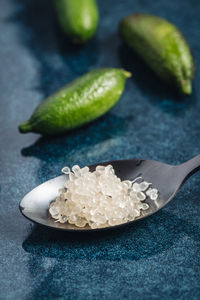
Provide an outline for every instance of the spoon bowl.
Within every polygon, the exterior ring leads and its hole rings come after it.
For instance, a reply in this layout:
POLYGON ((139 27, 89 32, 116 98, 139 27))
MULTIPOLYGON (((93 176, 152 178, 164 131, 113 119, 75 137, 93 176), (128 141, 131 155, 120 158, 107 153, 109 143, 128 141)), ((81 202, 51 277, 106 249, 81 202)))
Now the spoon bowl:
POLYGON ((166 163, 151 160, 133 159, 125 160, 111 161, 93 165, 90 166, 90 171, 94 171, 97 165, 101 165, 105 166, 109 164, 113 166, 116 175, 122 180, 132 180, 141 176, 144 180, 152 183, 153 187, 159 191, 159 195, 158 199, 154 201, 149 198, 144 202, 149 203, 149 208, 141 212, 141 215, 134 220, 123 224, 96 229, 92 229, 89 225, 82 228, 76 226, 72 224, 66 223, 62 224, 56 221, 50 216, 49 209, 50 204, 59 194, 59 190, 63 188, 65 183, 68 179, 68 175, 62 175, 50 180, 49 180, 38 186, 28 193, 21 201, 19 207, 21 212, 25 217, 34 222, 48 227, 68 231, 101 231, 123 226, 147 217, 155 213, 165 206, 176 194, 187 178, 200 169, 200 154, 192 159, 182 164, 176 166, 165 164, 166 163))

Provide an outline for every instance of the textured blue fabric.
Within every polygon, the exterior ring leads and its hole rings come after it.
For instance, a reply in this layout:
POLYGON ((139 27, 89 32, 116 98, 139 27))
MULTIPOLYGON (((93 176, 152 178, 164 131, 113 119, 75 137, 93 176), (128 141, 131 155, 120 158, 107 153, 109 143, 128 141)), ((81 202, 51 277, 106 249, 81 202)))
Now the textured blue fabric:
POLYGON ((100 13, 100 22, 97 34, 87 45, 80 47, 71 46, 57 26, 50 0, 0 0, 0 59, 1 63, 0 98, 0 157, 1 161, 0 170, 0 296, 0 300, 17 299, 24 300, 43 299, 200 299, 200 269, 200 174, 196 174, 187 182, 173 201, 159 213, 130 227, 119 230, 89 235, 72 235, 35 226, 21 215, 18 209, 18 203, 27 192, 44 181, 60 174, 60 169, 66 165, 71 166, 76 163, 83 166, 102 161, 135 157, 155 159, 174 164, 182 162, 200 153, 199 123, 200 101, 200 73, 198 69, 200 65, 200 0, 157 1, 145 0, 113 0, 99 1, 100 13), (28 119, 34 108, 47 96, 69 81, 88 71, 103 66, 123 67, 133 72, 133 77, 127 81, 125 93, 115 108, 102 118, 76 131, 59 137, 43 138, 35 134, 21 135, 17 129, 18 125, 28 119), (120 19, 132 12, 145 12, 155 14, 174 22, 183 32, 191 45, 197 64, 197 69, 192 96, 183 99, 157 79, 154 75, 121 41, 117 33, 117 27, 120 19))

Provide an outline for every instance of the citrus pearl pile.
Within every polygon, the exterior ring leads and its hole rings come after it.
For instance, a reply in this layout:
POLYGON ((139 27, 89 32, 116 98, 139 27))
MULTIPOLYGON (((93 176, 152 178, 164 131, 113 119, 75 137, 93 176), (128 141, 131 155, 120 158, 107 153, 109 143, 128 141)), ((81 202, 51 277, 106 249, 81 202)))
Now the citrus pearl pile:
POLYGON ((141 181, 141 177, 131 181, 128 180, 122 181, 116 176, 113 168, 111 165, 103 166, 97 166, 95 172, 90 172, 88 167, 81 168, 77 165, 73 166, 71 172, 68 167, 63 168, 62 172, 69 175, 69 180, 65 183, 65 187, 60 192, 60 196, 53 202, 50 205, 49 211, 52 217, 58 222, 62 223, 69 222, 70 224, 74 224, 78 227, 83 227, 88 224, 93 229, 116 225, 133 220, 141 215, 141 210, 148 210, 149 204, 142 202, 148 197, 153 200, 158 199, 158 190, 154 188, 151 188, 151 184, 145 181, 141 181))

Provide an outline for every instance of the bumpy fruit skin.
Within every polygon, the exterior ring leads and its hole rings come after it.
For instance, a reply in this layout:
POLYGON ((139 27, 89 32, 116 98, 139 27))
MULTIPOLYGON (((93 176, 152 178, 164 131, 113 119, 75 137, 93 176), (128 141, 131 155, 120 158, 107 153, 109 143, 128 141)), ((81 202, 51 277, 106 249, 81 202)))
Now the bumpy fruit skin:
POLYGON ((36 109, 30 119, 30 120, 20 125, 19 128, 20 132, 24 133, 31 132, 39 133, 45 135, 54 135, 68 131, 94 120, 104 114, 116 104, 122 95, 124 88, 126 79, 132 75, 125 70, 112 68, 102 68, 90 72, 67 85, 41 103, 36 109))
POLYGON ((98 8, 96 0, 55 0, 55 6, 60 24, 63 30, 74 43, 83 43, 92 38, 96 31, 98 23, 99 16, 98 12, 98 8))
POLYGON ((144 14, 134 14, 125 18, 120 22, 119 29, 120 34, 126 43, 155 71, 160 78, 171 85, 176 85, 183 94, 191 94, 192 90, 191 80, 194 77, 195 67, 194 61, 188 44, 181 33, 178 28, 164 19, 155 16, 144 14))

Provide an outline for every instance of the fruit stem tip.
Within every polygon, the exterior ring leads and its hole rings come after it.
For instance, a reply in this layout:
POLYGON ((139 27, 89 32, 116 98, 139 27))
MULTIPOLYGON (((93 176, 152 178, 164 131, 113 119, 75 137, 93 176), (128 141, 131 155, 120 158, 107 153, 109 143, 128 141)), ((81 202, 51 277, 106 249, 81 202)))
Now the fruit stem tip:
POLYGON ((184 81, 181 87, 182 92, 187 95, 190 95, 192 92, 192 86, 190 81, 184 81))
POLYGON ((28 121, 23 123, 18 127, 20 132, 22 133, 26 133, 31 131, 31 127, 28 121))
POLYGON ((122 68, 123 74, 124 74, 126 78, 130 78, 132 75, 132 73, 123 69, 122 68))

